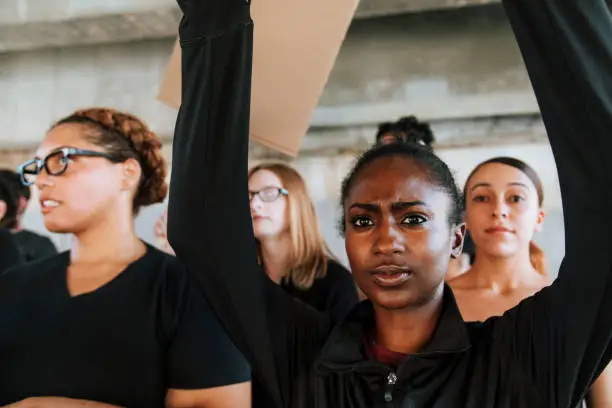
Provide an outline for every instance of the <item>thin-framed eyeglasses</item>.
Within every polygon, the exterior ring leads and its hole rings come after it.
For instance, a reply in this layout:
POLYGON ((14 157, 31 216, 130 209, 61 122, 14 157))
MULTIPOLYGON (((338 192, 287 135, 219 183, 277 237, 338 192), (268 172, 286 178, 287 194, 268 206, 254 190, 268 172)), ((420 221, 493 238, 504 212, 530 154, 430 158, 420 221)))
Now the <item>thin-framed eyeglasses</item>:
POLYGON ((29 186, 35 183, 37 177, 43 169, 51 176, 58 176, 64 173, 71 162, 71 158, 80 156, 87 157, 99 157, 104 158, 114 163, 119 163, 125 161, 125 159, 109 153, 71 147, 63 147, 53 151, 43 158, 36 157, 25 162, 18 166, 18 172, 21 178, 22 185, 29 186))
POLYGON ((279 197, 284 196, 288 196, 289 193, 288 190, 279 187, 269 186, 256 191, 249 191, 249 201, 253 200, 254 196, 258 196, 262 202, 270 203, 276 201, 279 197))

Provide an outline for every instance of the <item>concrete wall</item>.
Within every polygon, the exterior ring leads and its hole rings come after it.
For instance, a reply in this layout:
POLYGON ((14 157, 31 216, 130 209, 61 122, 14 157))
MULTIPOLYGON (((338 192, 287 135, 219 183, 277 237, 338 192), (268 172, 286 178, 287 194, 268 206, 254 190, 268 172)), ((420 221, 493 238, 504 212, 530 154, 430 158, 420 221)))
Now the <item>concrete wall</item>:
MULTIPOLYGON (((480 8, 418 14, 354 21, 312 122, 314 135, 320 127, 347 127, 374 123, 412 112, 428 119, 441 119, 534 113, 537 108, 515 44, 503 13, 492 6, 480 8)), ((31 145, 36 143, 52 121, 79 107, 91 105, 109 105, 141 115, 162 136, 171 137, 175 112, 155 100, 162 74, 171 50, 172 40, 158 40, 132 43, 0 54, 0 146, 31 145)))

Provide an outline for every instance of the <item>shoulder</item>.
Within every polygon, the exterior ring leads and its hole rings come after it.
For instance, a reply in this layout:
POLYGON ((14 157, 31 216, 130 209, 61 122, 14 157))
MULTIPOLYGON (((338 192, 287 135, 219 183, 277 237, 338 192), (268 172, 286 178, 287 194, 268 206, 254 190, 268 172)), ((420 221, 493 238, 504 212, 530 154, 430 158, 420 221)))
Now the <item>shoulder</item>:
POLYGON ((208 307, 208 303, 203 294, 197 289, 197 285, 193 281, 184 264, 176 257, 150 245, 147 245, 148 250, 142 265, 142 272, 146 275, 150 276, 155 280, 155 284, 159 297, 165 307, 177 308, 182 309, 188 303, 193 302, 196 297, 200 307, 208 307))
POLYGON ((332 281, 353 281, 353 277, 351 272, 345 267, 334 259, 327 259, 327 271, 326 278, 332 281))
POLYGON ((43 258, 30 262, 24 263, 8 269, 0 275, 0 292, 4 293, 9 292, 18 293, 30 287, 38 285, 43 285, 56 276, 53 272, 60 270, 64 271, 67 267, 69 259, 69 252, 65 252, 43 258))
POLYGON ((3 254, 7 251, 11 251, 15 250, 17 244, 17 240, 13 233, 9 230, 4 228, 0 228, 0 249, 3 254))
POLYGON ((157 281, 168 290, 184 290, 187 284, 188 276, 186 269, 179 259, 173 255, 167 253, 151 245, 147 245, 147 252, 141 262, 141 268, 143 273, 157 281))

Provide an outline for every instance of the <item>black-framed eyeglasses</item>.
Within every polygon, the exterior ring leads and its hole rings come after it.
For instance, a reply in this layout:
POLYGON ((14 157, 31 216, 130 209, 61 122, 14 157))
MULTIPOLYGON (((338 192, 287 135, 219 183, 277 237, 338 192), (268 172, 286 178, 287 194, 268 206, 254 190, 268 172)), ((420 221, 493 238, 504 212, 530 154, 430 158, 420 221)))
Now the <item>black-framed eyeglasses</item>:
POLYGON ((249 191, 249 201, 253 200, 254 196, 258 196, 262 202, 267 202, 267 203, 275 201, 281 196, 286 196, 289 194, 288 190, 279 187, 269 186, 256 191, 249 191))
POLYGON ((119 163, 125 161, 125 159, 108 153, 84 149, 69 147, 65 147, 55 150, 50 153, 43 159, 36 157, 25 162, 18 167, 18 172, 21 178, 21 182, 27 187, 35 183, 37 175, 44 169, 50 176, 58 176, 65 172, 67 169, 72 157, 82 156, 87 157, 99 157, 104 158, 114 163, 119 163))

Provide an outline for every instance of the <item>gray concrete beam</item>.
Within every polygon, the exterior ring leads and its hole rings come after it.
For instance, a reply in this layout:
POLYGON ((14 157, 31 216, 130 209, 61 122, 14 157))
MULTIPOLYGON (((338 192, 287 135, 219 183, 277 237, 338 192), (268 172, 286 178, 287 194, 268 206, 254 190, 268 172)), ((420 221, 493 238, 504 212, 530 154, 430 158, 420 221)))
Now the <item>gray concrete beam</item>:
MULTIPOLYGON (((434 120, 429 122, 436 137, 436 151, 469 147, 500 146, 540 143, 548 143, 546 132, 539 114, 527 114, 490 117, 453 119, 449 120, 434 120)), ((341 154, 356 154, 368 148, 374 141, 377 126, 369 125, 332 128, 311 128, 307 135, 304 139, 300 150, 299 157, 310 157, 333 156, 341 154)), ((285 158, 281 154, 253 143, 251 149, 251 155, 253 159, 263 159, 268 160, 285 158)))
MULTIPOLYGON (((61 47, 164 38, 175 36, 181 14, 174 0, 87 1, 83 0, 8 0, 0 5, 0 52, 11 52, 53 47, 61 47)), ((362 19, 431 10, 496 3, 500 0, 362 0, 355 18, 362 19)))
MULTIPOLYGON (((375 123, 413 114, 430 121, 459 120, 466 118, 523 116, 537 114, 538 108, 516 44, 501 9, 483 7, 467 13, 406 14, 387 18, 356 21, 349 32, 311 122, 312 130, 331 137, 346 130, 372 136, 375 123)), ((87 106, 111 106, 132 112, 144 118, 156 132, 164 137, 171 137, 176 112, 154 99, 172 46, 172 38, 162 40, 41 50, 0 55, 0 146, 28 146, 39 141, 46 128, 54 121, 75 109, 87 106)))

